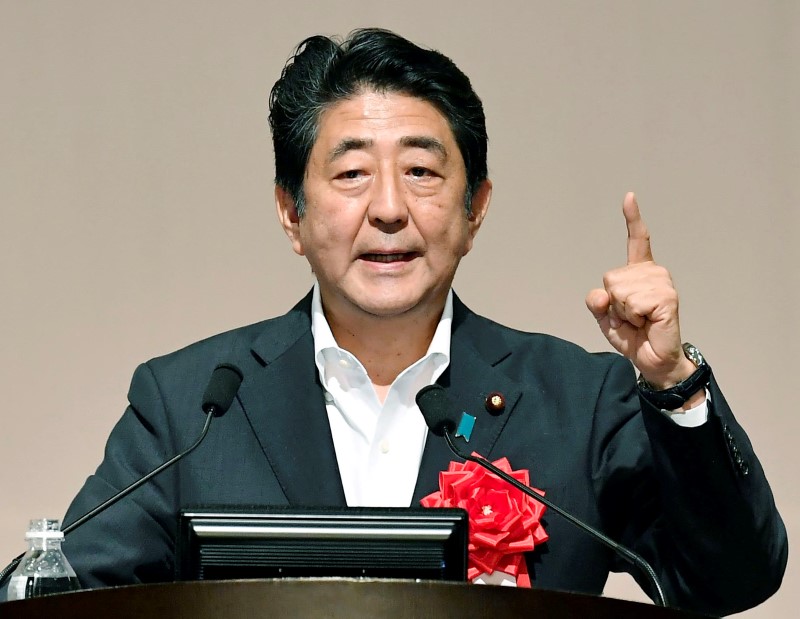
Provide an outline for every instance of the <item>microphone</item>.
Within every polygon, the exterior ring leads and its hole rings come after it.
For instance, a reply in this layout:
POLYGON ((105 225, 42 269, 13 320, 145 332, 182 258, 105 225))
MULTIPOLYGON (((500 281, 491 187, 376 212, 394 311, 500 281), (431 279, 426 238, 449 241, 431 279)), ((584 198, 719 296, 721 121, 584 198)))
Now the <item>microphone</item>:
POLYGON ((222 363, 218 365, 213 372, 203 396, 202 410, 208 415, 218 417, 222 416, 229 408, 237 394, 243 378, 243 374, 239 368, 231 364, 222 363))
MULTIPOLYGON (((197 440, 189 447, 131 484, 91 510, 66 527, 62 531, 65 536, 69 533, 101 513, 157 475, 173 465, 197 448, 207 435, 212 419, 223 415, 228 409, 236 396, 243 379, 243 374, 236 366, 229 364, 220 364, 213 371, 203 396, 202 409, 207 416, 201 433, 197 440)), ((0 572, 0 586, 9 575, 14 571, 24 556, 23 552, 0 572)))
POLYGON ((619 556, 642 572, 652 585, 656 596, 655 602, 657 606, 667 607, 666 596, 653 569, 646 560, 636 553, 616 542, 555 504, 537 491, 515 479, 482 457, 464 453, 457 448, 450 433, 457 429, 457 415, 455 407, 441 385, 434 384, 422 388, 416 395, 416 402, 429 428, 435 435, 444 437, 450 450, 459 458, 474 462, 486 469, 532 498, 540 502, 601 543, 612 550, 619 556))

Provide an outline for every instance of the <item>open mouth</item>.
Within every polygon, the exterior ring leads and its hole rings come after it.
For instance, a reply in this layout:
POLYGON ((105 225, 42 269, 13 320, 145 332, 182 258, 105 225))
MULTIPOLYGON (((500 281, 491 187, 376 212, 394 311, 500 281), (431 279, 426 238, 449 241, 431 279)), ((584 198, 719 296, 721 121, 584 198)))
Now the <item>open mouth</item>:
POLYGON ((420 255, 416 252, 404 252, 402 253, 368 253, 362 254, 359 258, 366 261, 383 263, 408 262, 420 255))

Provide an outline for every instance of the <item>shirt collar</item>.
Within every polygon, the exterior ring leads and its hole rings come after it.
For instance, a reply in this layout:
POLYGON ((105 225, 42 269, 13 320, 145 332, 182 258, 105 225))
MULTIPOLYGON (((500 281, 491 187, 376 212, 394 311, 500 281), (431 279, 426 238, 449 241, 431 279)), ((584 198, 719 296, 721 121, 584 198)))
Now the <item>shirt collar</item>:
MULTIPOLYGON (((323 378, 325 361, 324 351, 331 349, 342 352, 346 352, 338 346, 323 311, 319 283, 314 283, 311 308, 311 327, 314 344, 314 354, 316 363, 323 378)), ((451 288, 448 292, 444 309, 424 359, 438 353, 444 356, 445 361, 449 364, 449 359, 453 310, 453 293, 451 288)))

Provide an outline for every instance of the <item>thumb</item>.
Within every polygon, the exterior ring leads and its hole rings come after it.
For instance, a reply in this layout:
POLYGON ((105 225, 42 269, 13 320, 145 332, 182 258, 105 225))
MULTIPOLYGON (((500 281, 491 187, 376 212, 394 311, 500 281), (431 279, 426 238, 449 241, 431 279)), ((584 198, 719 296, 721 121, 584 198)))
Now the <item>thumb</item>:
POLYGON ((606 290, 602 289, 593 289, 586 295, 585 302, 587 307, 597 321, 607 318, 610 304, 610 298, 606 290))

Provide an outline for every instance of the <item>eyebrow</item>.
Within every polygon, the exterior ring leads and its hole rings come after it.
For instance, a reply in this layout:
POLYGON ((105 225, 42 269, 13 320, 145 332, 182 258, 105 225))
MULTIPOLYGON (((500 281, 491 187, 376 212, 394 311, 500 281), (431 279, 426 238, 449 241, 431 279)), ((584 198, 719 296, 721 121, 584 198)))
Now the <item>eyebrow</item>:
POLYGON ((346 153, 353 150, 363 150, 374 145, 374 141, 371 139, 353 138, 344 138, 331 150, 328 159, 328 163, 331 163, 346 153))
POLYGON ((438 156, 443 162, 447 160, 448 155, 447 150, 443 143, 438 139, 427 136, 406 136, 399 140, 399 145, 406 147, 424 149, 438 156))
MULTIPOLYGON (((408 148, 419 148, 433 153, 439 157, 442 161, 446 161, 448 157, 447 149, 441 141, 435 138, 427 136, 405 136, 398 140, 398 145, 408 148)), ((372 147, 374 143, 373 139, 360 138, 344 138, 331 150, 327 159, 329 164, 348 152, 354 150, 363 150, 372 147)))

